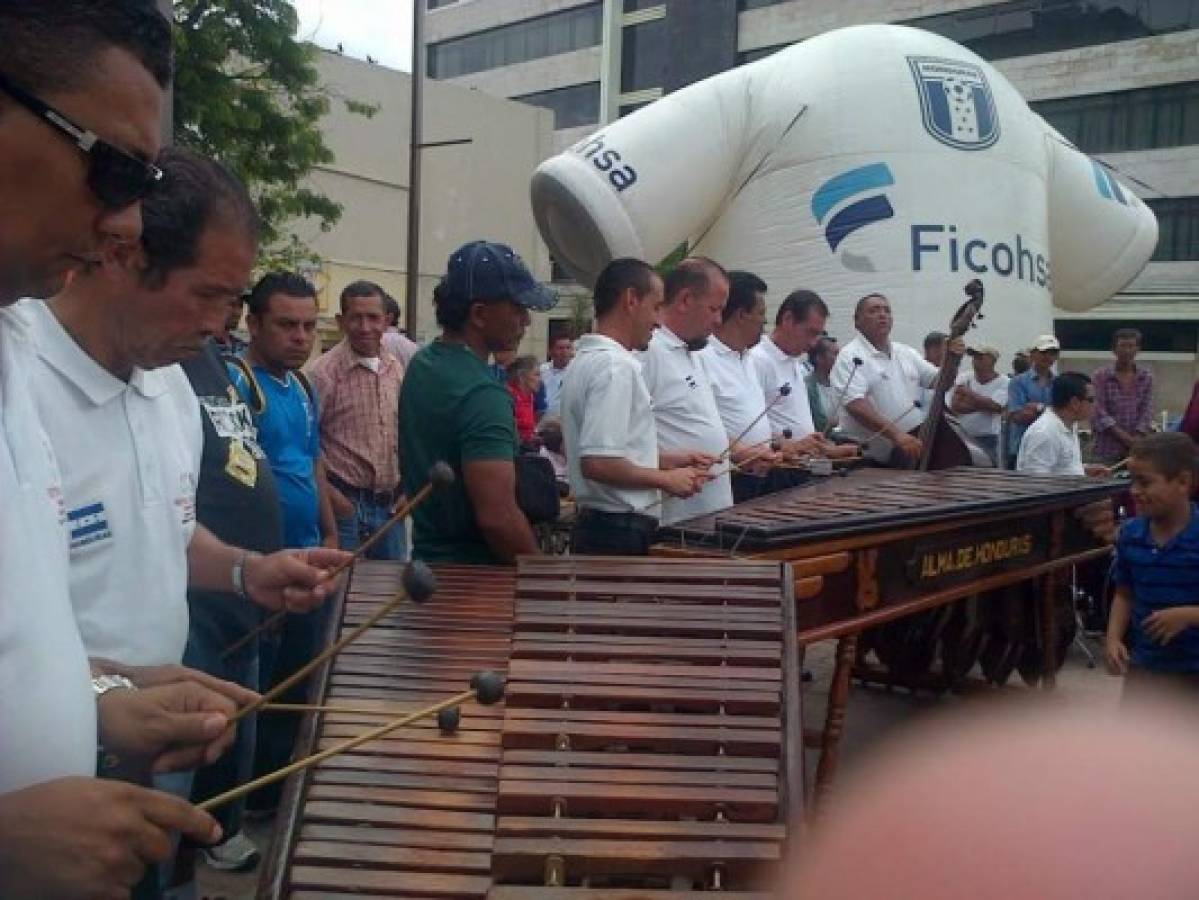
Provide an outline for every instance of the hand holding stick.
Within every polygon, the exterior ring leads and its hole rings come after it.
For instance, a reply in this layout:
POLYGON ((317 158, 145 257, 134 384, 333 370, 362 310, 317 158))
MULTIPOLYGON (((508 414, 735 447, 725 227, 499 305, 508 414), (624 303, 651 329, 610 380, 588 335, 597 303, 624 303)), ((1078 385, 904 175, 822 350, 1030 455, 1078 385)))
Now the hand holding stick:
POLYGON ((731 454, 740 440, 783 398, 790 395, 792 388, 790 383, 785 383, 779 387, 775 397, 730 443, 717 459, 717 462, 721 462, 731 454))
MULTIPOLYGON (((451 485, 456 480, 452 468, 444 462, 438 461, 431 467, 428 481, 413 498, 400 506, 395 513, 359 546, 347 560, 325 574, 325 581, 334 579, 361 558, 393 527, 405 518, 426 499, 435 489, 451 485)), ((284 609, 274 613, 222 651, 221 658, 225 659, 238 651, 284 619, 288 611, 284 609)))
POLYGON ((502 699, 505 687, 503 678, 495 672, 480 672, 471 678, 471 688, 447 699, 371 729, 356 737, 294 762, 282 768, 211 798, 197 805, 200 810, 209 811, 248 794, 260 788, 284 779, 294 773, 315 765, 336 755, 347 752, 417 721, 457 706, 473 698, 483 705, 491 705, 502 699))
POLYGON ((364 621, 286 679, 251 703, 242 707, 231 717, 230 722, 234 722, 258 710, 307 676, 317 667, 340 651, 409 598, 418 604, 424 602, 435 593, 437 587, 436 576, 424 562, 414 561, 405 568, 402 578, 402 589, 390 600, 382 604, 364 621))

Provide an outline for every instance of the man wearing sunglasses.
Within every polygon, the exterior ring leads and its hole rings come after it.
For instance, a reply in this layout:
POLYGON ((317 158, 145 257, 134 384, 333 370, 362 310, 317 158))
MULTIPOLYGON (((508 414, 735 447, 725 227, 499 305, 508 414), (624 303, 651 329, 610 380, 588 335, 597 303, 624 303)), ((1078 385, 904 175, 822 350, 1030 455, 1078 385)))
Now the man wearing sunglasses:
MULTIPOLYGON (((27 381, 32 351, 26 335, 6 309, 0 313, 0 620, 0 897, 119 896, 140 877, 144 864, 169 853, 169 831, 181 830, 202 840, 218 836, 214 820, 174 798, 129 785, 94 779, 97 733, 112 751, 157 761, 158 768, 188 768, 220 751, 230 736, 224 724, 232 704, 205 688, 175 684, 134 692, 113 678, 97 678, 93 686, 67 594, 65 525, 57 466, 29 396, 27 381)), ((151 0, 3 0, 0 11, 0 308, 27 294, 53 294, 71 269, 99 257, 100 246, 136 242, 142 230, 137 202, 155 182, 157 172, 147 161, 158 155, 163 94, 170 72, 170 28, 151 0)))

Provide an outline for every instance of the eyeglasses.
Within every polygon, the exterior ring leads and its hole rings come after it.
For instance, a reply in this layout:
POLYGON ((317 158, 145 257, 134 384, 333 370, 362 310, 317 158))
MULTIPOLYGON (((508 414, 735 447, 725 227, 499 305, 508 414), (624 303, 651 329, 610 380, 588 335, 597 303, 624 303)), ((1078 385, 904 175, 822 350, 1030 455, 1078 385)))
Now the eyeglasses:
POLYGON ((160 168, 108 143, 89 130, 83 128, 55 109, 0 75, 0 88, 22 106, 64 135, 88 157, 89 164, 87 182, 94 195, 106 208, 121 209, 145 197, 164 177, 160 168))

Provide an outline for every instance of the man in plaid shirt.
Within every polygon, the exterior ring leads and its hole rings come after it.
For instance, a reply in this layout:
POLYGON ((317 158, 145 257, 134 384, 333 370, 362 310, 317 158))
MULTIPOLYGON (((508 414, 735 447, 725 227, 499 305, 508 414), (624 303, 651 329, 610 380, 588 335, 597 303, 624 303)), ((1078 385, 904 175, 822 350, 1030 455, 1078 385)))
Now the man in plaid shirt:
POLYGON ((1122 460, 1127 456, 1134 439, 1150 433, 1152 424, 1154 379, 1150 370, 1135 363, 1142 341, 1141 333, 1134 329, 1118 329, 1113 336, 1114 364, 1098 369, 1093 376, 1096 400, 1091 422, 1094 434, 1093 455, 1095 461, 1110 465, 1122 460))

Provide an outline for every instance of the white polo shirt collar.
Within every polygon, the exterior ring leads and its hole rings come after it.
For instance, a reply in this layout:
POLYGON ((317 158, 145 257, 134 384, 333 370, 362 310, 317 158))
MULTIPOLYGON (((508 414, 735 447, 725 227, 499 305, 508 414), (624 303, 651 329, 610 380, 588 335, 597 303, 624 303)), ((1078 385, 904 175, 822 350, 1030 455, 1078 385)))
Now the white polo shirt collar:
POLYGON ((116 377, 83 351, 47 304, 44 315, 40 316, 41 324, 38 335, 38 349, 43 360, 58 371, 81 391, 94 406, 102 406, 113 401, 130 388, 147 398, 159 397, 166 388, 158 370, 146 370, 135 367, 127 383, 116 377))

